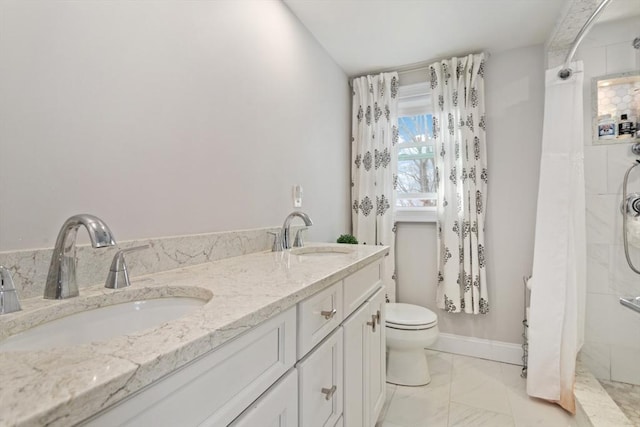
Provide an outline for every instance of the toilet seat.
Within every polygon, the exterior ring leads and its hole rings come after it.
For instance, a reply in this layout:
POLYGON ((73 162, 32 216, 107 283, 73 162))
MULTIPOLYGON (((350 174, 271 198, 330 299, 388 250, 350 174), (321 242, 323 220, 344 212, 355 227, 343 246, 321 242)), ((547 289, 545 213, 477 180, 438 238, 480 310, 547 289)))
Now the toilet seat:
POLYGON ((437 325, 437 315, 427 308, 410 304, 398 303, 387 303, 386 308, 386 326, 393 329, 410 330, 420 330, 432 328, 437 325))

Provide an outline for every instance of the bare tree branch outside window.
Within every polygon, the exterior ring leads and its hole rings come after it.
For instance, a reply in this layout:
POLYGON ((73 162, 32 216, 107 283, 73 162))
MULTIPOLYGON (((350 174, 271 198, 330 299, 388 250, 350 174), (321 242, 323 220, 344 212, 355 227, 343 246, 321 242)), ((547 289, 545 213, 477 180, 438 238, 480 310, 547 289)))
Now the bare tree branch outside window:
POLYGON ((419 115, 399 117, 398 122, 399 128, 398 161, 398 188, 397 207, 436 207, 435 195, 436 189, 436 182, 434 158, 433 121, 431 113, 419 115))

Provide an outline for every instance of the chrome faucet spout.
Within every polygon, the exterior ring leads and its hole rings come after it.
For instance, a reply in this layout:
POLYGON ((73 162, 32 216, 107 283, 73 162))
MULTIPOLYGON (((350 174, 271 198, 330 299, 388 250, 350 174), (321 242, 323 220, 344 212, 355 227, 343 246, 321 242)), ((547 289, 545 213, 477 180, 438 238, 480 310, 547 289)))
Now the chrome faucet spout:
POLYGON ((297 217, 301 218, 304 222, 306 226, 310 226, 314 224, 306 213, 299 211, 294 211, 287 216, 285 220, 283 225, 281 234, 282 242, 282 249, 291 249, 290 226, 293 219, 297 217))
POLYGON ((116 244, 112 233, 106 224, 99 218, 88 214, 79 214, 68 218, 60 229, 53 252, 44 293, 44 299, 64 299, 74 297, 79 295, 76 279, 76 239, 78 228, 82 225, 87 229, 93 248, 100 248, 112 246, 116 244))

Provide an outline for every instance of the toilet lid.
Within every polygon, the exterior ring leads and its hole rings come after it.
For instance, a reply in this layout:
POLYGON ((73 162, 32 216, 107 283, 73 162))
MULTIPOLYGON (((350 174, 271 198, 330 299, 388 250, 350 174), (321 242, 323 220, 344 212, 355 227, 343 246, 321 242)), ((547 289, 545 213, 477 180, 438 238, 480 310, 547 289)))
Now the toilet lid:
POLYGON ((391 325, 406 326, 427 326, 437 324, 437 315, 427 308, 415 305, 402 303, 386 303, 386 323, 391 325))

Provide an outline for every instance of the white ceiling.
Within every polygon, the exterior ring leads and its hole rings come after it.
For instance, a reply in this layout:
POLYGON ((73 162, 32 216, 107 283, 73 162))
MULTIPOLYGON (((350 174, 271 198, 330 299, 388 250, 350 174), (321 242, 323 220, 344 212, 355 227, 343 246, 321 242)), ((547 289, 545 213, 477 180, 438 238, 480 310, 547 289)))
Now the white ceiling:
MULTIPOLYGON (((323 46, 345 72, 350 76, 396 67, 400 67, 446 57, 484 51, 494 53, 510 49, 544 43, 551 33, 562 12, 570 0, 283 0, 323 46)), ((606 11, 612 20, 618 17, 617 2, 621 7, 636 8, 640 4, 640 0, 612 0, 606 11)))

